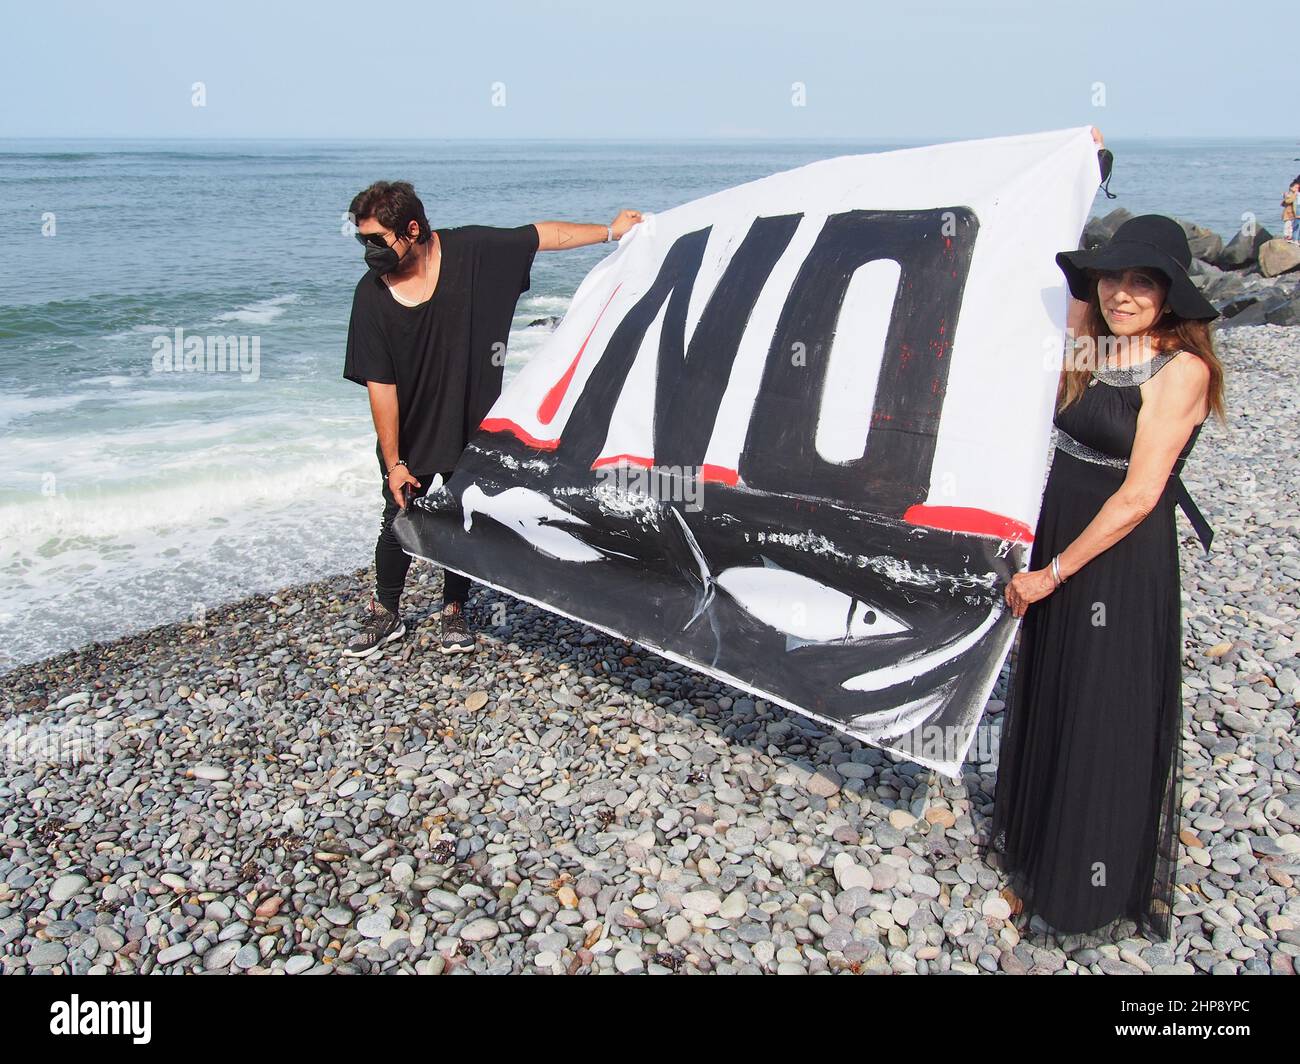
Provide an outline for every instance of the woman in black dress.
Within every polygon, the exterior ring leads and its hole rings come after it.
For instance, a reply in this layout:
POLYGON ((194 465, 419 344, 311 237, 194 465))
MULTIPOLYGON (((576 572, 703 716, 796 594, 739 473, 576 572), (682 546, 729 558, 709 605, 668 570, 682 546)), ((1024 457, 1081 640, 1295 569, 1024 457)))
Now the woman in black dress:
POLYGON ((1061 373, 1054 424, 1055 449, 1027 570, 1011 578, 1005 600, 1023 623, 1002 726, 992 824, 981 852, 1003 871, 1011 885, 1006 895, 1024 930, 1042 932, 1041 941, 1072 949, 1138 934, 1159 940, 1170 937, 1180 812, 1181 654, 1180 578, 1174 507, 1182 504, 1208 551, 1212 533, 1188 496, 1178 475, 1209 413, 1223 421, 1223 373, 1208 330, 1217 313, 1185 273, 1191 257, 1184 230, 1170 218, 1150 214, 1125 221, 1105 247, 1056 256, 1069 281, 1074 348, 1061 373))

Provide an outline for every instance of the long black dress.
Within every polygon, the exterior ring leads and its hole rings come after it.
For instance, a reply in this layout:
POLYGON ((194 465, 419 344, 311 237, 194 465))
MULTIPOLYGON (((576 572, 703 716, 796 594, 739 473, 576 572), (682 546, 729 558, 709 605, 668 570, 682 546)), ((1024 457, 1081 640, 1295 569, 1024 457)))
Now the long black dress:
MULTIPOLYGON (((1002 870, 1025 908, 1016 923, 1031 940, 1072 949, 1116 941, 1135 933, 1154 940, 1170 938, 1180 810, 1182 705, 1180 573, 1174 507, 1182 504, 1208 551, 1211 533, 1178 477, 1201 429, 1198 424, 1183 449, 1158 504, 1139 525, 1025 612, 1002 725, 992 822, 981 852, 1002 870)), ((1055 416, 1055 449, 1030 558, 1030 569, 1045 567, 1079 535, 1124 480, 1141 402, 1140 385, 1175 356, 1171 352, 1129 369, 1096 371, 1080 399, 1055 416)))

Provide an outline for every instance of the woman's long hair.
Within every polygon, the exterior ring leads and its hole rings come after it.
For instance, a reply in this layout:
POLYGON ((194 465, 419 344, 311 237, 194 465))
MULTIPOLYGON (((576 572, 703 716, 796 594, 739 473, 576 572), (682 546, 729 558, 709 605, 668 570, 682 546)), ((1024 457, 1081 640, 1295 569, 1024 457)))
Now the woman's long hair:
MULTIPOLYGON (((1216 417, 1223 426, 1227 424, 1224 399, 1224 374, 1222 364, 1215 352, 1210 323, 1206 321, 1180 318, 1172 311, 1160 319, 1150 334, 1155 353, 1188 350, 1200 357, 1210 369, 1208 392, 1210 415, 1216 417)), ((1074 342, 1089 353, 1081 359, 1072 351, 1067 351, 1065 368, 1058 386, 1057 401, 1058 413, 1079 399, 1087 388, 1093 368, 1100 368, 1101 360, 1098 353, 1117 340, 1111 336, 1100 307, 1096 275, 1090 275, 1090 292, 1083 325, 1074 342)))

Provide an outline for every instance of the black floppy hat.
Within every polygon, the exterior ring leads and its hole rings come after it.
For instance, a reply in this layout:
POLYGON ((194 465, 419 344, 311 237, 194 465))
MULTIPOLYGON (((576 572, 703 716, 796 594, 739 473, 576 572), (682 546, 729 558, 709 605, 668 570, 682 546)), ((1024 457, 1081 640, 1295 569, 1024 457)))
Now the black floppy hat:
POLYGON ((1212 320, 1220 314, 1194 285, 1186 272, 1192 258, 1186 234, 1181 225, 1172 219, 1161 215, 1143 215, 1129 219, 1119 226, 1108 243, 1095 249, 1058 253, 1055 258, 1066 277, 1072 295, 1077 299, 1087 301, 1091 294, 1091 283, 1084 270, 1117 270, 1143 267, 1157 270, 1167 278, 1169 285, 1166 303, 1182 319, 1212 320))

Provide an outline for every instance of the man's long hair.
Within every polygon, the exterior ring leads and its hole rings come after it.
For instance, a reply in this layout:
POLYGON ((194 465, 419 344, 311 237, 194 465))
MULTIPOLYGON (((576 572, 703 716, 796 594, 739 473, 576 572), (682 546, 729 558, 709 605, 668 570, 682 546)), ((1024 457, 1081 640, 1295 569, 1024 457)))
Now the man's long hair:
POLYGON ((420 229, 416 243, 424 243, 430 238, 431 232, 423 204, 410 183, 403 181, 377 181, 356 195, 352 201, 349 210, 354 225, 371 216, 385 228, 402 237, 408 237, 409 222, 416 221, 420 229))

